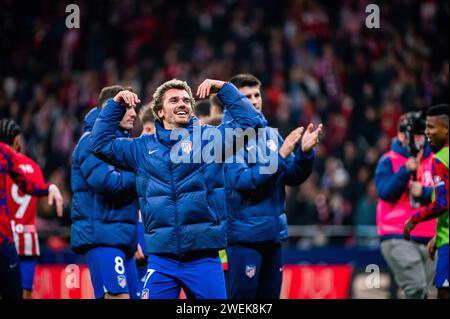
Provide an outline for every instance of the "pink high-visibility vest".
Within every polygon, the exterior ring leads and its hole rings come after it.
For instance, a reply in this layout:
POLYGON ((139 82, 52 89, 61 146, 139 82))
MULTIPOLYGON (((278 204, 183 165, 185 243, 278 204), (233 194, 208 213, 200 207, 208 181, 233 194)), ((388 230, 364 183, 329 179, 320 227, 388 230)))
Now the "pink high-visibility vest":
MULTIPOLYGON (((407 189, 396 202, 387 202, 379 198, 377 208, 377 226, 379 235, 399 235, 403 234, 404 225, 411 216, 419 210, 418 208, 412 208, 410 204, 409 189, 409 185, 407 189)), ((421 161, 417 174, 417 180, 422 182, 423 186, 433 186, 432 167, 431 165, 433 156, 430 155, 427 159, 421 161)), ((436 233, 436 219, 434 219, 423 223, 419 223, 412 232, 410 236, 433 237, 436 233)), ((405 165, 408 159, 408 158, 401 155, 393 151, 389 151, 384 155, 391 159, 392 165, 393 173, 397 173, 401 166, 405 165)))

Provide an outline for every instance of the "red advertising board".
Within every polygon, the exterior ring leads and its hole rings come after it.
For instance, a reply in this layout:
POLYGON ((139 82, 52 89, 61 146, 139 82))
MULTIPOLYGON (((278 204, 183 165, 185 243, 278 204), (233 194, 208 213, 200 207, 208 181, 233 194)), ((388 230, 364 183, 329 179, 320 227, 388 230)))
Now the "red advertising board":
POLYGON ((33 294, 33 299, 94 299, 93 289, 91 283, 89 270, 87 266, 83 265, 37 265, 34 281, 33 294))
MULTIPOLYGON (((348 265, 286 265, 284 268, 281 298, 286 299, 348 299, 352 274, 352 267, 348 265)), ((37 265, 34 283, 33 299, 89 299, 94 298, 88 267, 84 265, 37 265)))
POLYGON ((352 275, 352 267, 348 265, 285 265, 283 275, 283 282, 281 296, 282 299, 345 299, 349 297, 352 275))

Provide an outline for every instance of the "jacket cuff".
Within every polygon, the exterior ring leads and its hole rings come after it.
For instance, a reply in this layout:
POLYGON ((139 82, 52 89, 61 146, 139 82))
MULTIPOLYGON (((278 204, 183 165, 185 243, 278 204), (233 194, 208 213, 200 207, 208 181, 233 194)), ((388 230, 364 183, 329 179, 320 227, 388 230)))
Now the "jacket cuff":
POLYGON ((285 166, 286 168, 286 163, 284 158, 283 158, 279 152, 278 153, 278 168, 280 171, 284 170, 285 166))
POLYGON ((410 180, 409 179, 413 173, 407 170, 406 166, 404 165, 402 166, 401 166, 397 173, 397 174, 401 175, 402 178, 406 179, 410 180))
POLYGON ((217 95, 224 105, 225 109, 227 109, 227 106, 233 103, 233 101, 237 100, 242 95, 238 89, 231 83, 230 82, 226 82, 223 86, 218 92, 217 95))
POLYGON ((316 152, 314 148, 307 152, 303 152, 300 144, 296 152, 296 156, 297 156, 302 160, 310 160, 314 159, 316 152))
POLYGON ((117 116, 120 110, 120 118, 122 118, 126 112, 126 109, 119 103, 113 100, 113 98, 109 98, 111 99, 108 99, 106 104, 101 111, 100 115, 102 115, 109 118, 110 117, 117 114, 117 116))
POLYGON ((432 197, 433 187, 423 187, 421 199, 421 203, 422 202, 430 203, 432 201, 432 197))

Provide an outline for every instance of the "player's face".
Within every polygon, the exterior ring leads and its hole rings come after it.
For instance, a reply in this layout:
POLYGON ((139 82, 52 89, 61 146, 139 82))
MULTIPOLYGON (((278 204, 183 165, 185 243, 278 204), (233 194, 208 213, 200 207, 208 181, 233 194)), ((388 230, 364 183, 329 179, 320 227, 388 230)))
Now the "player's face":
POLYGON ((247 97, 259 113, 262 111, 262 99, 260 90, 260 86, 255 86, 249 87, 251 86, 247 86, 239 88, 239 91, 247 97))
POLYGON ((154 123, 150 122, 147 122, 143 124, 143 130, 141 135, 148 134, 154 134, 155 132, 155 130, 154 123))
POLYGON ((171 129, 180 127, 184 127, 191 120, 193 112, 192 109, 192 100, 188 93, 184 90, 180 89, 171 89, 164 93, 162 109, 158 111, 158 117, 163 121, 165 129, 171 129))
POLYGON ((135 119, 136 119, 136 112, 134 107, 127 106, 127 109, 125 114, 120 123, 120 127, 125 130, 130 130, 133 128, 135 119))
POLYGON ((448 139, 449 129, 448 125, 438 116, 427 116, 426 121, 426 126, 425 133, 428 138, 430 143, 433 148, 439 148, 448 143, 448 139))

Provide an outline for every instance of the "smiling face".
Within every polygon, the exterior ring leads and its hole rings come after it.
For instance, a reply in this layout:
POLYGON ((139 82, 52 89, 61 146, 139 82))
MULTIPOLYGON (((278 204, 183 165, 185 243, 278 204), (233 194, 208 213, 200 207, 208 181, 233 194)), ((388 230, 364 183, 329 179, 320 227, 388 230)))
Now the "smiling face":
POLYGON ((440 115, 438 116, 427 116, 426 121, 426 126, 425 133, 428 138, 431 145, 434 149, 439 149, 449 142, 449 133, 448 116, 444 115, 440 115))
POLYGON ((192 104, 192 100, 190 96, 187 91, 181 89, 177 89, 173 88, 175 89, 170 89, 164 93, 162 104, 162 109, 159 110, 157 115, 162 121, 165 129, 171 129, 178 128, 186 126, 192 118, 193 114, 192 104))
POLYGON ((258 112, 262 112, 262 99, 259 85, 255 86, 244 86, 239 88, 239 91, 248 98, 258 112))

